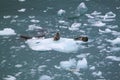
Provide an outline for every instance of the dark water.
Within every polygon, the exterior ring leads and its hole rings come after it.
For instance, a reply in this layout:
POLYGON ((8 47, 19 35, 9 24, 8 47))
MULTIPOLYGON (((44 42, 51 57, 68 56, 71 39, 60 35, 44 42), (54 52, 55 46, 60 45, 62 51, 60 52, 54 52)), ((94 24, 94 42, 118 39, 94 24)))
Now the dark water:
MULTIPOLYGON (((0 3, 0 30, 4 29, 5 28, 10 28, 14 29, 17 34, 18 35, 12 36, 0 36, 0 80, 39 80, 42 75, 46 75, 50 76, 53 80, 119 80, 120 78, 120 60, 114 60, 108 59, 105 57, 110 56, 115 56, 119 58, 120 56, 120 43, 115 45, 111 45, 107 40, 111 40, 115 39, 120 36, 119 34, 120 30, 120 14, 119 16, 120 10, 120 1, 118 0, 26 0, 23 2, 21 2, 17 0, 1 0, 0 3), (51 37, 56 31, 60 32, 62 37, 66 37, 69 38, 81 35, 85 35, 89 37, 89 42, 82 46, 86 47, 81 49, 76 53, 65 53, 54 51, 34 51, 29 48, 24 42, 24 41, 19 38, 20 34, 32 36, 36 35, 38 33, 35 31, 27 31, 29 25, 34 25, 39 26, 43 28, 48 31, 48 33, 47 37, 51 37), (115 15, 116 13, 115 21, 108 22, 107 21, 105 26, 100 27, 89 25, 88 20, 88 19, 85 15, 81 16, 79 19, 71 20, 67 18, 74 14, 74 12, 77 7, 81 2, 85 3, 88 9, 87 14, 91 14, 93 11, 97 11, 104 15, 108 12, 112 11, 115 15), (55 65, 59 66, 60 61, 65 61, 70 59, 71 58, 78 58, 75 56, 83 54, 87 54, 90 53, 86 57, 88 63, 88 67, 87 70, 80 70, 81 75, 79 76, 69 71, 63 69, 59 69, 55 68, 55 65), (68 29, 74 22, 82 23, 82 26, 76 31, 72 31, 68 29), (63 8, 66 12, 66 14, 61 17, 57 15, 58 10, 59 10, 63 8), (105 29, 111 29, 111 33, 100 33, 99 30, 101 30, 105 31, 105 29), (67 22, 69 24, 65 25, 61 24, 57 21, 62 20, 63 20, 67 22), (17 79, 5 79, 10 75, 16 78, 17 79), (20 9, 25 9, 25 12, 19 12, 20 9), (100 72, 102 74, 94 75, 94 73, 98 73, 100 72), (113 50, 113 48, 117 48, 119 50, 113 50), (91 67, 95 67, 94 71, 93 69, 92 71, 91 67), (5 16, 9 16, 9 18, 4 18, 5 16), (41 70, 41 66, 45 67, 41 70), (114 34, 115 31, 119 33, 114 34), (30 20, 36 20, 35 22, 30 20), (63 28, 66 27, 68 28, 63 28)), ((94 19, 90 19, 91 22, 94 19)))

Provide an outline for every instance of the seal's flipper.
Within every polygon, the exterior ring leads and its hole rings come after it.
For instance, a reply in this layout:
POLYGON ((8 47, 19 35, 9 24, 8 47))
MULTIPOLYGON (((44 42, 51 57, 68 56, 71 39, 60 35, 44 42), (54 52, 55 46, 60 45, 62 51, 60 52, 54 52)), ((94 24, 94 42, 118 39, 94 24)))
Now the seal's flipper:
POLYGON ((20 35, 20 39, 21 38, 25 40, 31 39, 32 37, 20 35))

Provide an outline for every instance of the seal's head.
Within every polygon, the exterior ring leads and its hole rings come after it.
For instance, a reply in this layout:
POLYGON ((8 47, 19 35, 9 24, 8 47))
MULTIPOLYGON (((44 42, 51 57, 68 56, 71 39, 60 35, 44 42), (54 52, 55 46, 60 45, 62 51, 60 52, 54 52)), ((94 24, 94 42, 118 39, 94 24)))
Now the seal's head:
POLYGON ((80 40, 86 42, 88 41, 88 37, 76 37, 78 38, 74 38, 74 40, 80 40))
POLYGON ((53 37, 54 41, 56 41, 60 39, 60 33, 58 32, 54 35, 54 39, 53 37))

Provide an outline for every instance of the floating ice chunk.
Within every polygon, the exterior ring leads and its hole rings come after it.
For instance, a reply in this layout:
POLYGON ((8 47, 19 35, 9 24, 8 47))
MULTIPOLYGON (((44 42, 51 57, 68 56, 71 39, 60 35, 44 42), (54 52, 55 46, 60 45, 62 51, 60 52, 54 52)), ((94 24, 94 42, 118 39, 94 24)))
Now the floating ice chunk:
POLYGON ((42 65, 38 67, 38 71, 43 71, 45 67, 46 69, 47 66, 46 65, 42 65))
POLYGON ((91 13, 91 15, 95 15, 94 16, 102 14, 100 13, 102 12, 93 11, 95 12, 91 13))
POLYGON ((80 69, 86 69, 88 65, 87 66, 87 62, 86 58, 81 59, 83 60, 78 60, 76 68, 78 72, 80 69))
POLYGON ((28 28, 28 30, 33 30, 38 29, 42 29, 42 27, 36 26, 34 23, 33 25, 29 25, 28 28))
POLYGON ((97 21, 91 24, 93 26, 101 27, 107 25, 101 21, 97 21))
POLYGON ((93 19, 91 18, 95 18, 93 16, 89 14, 85 14, 85 16, 88 16, 86 17, 93 19))
POLYGON ((69 27, 69 30, 79 30, 79 28, 81 25, 81 23, 74 23, 70 26, 72 27, 69 27))
POLYGON ((62 9, 61 9, 56 13, 60 16, 66 13, 66 11, 62 9))
POLYGON ((9 28, 5 28, 2 30, 0 30, 0 35, 16 35, 15 31, 13 29, 9 28))
POLYGON ((106 59, 110 59, 114 61, 120 61, 120 57, 112 56, 107 56, 106 59))
POLYGON ((102 76, 102 72, 100 71, 96 72, 94 72, 91 74, 95 77, 101 77, 102 76))
POLYGON ((62 69, 69 70, 73 68, 75 68, 76 64, 76 60, 75 59, 71 59, 68 61, 62 61, 60 62, 60 66, 62 69))
POLYGON ((79 4, 76 10, 76 15, 78 15, 78 16, 86 13, 88 9, 85 4, 84 2, 83 2, 79 4))
POLYGON ((107 41, 112 43, 113 45, 118 44, 120 44, 120 38, 119 37, 113 40, 107 40, 107 41))
POLYGON ((104 31, 100 29, 99 28, 99 32, 104 33, 111 33, 113 31, 111 29, 107 28, 108 29, 104 29, 106 30, 104 31))
POLYGON ((47 75, 43 75, 41 76, 40 76, 39 80, 51 80, 53 79, 49 76, 47 75))
POLYGON ((95 70, 95 66, 93 66, 89 68, 91 69, 89 70, 95 70))
POLYGON ((11 16, 9 15, 5 16, 2 17, 5 19, 11 18, 11 16))
POLYGON ((26 42, 32 50, 41 51, 53 50, 61 52, 69 53, 70 52, 76 52, 79 48, 78 42, 80 44, 83 42, 81 41, 76 41, 72 39, 66 38, 60 38, 60 40, 56 41, 53 40, 53 38, 42 39, 38 39, 34 38, 35 39, 30 39, 26 41, 26 42))
POLYGON ((33 19, 31 20, 30 21, 30 22, 37 23, 41 22, 38 20, 33 19))
POLYGON ((19 8, 18 12, 25 12, 27 10, 24 8, 20 9, 19 8))
POLYGON ((18 68, 19 68, 23 66, 24 65, 18 64, 14 66, 18 68))
POLYGON ((109 18, 115 18, 116 16, 117 15, 112 12, 107 12, 104 17, 104 19, 109 18))
POLYGON ((25 2, 27 0, 17 0, 20 2, 25 2))
POLYGON ((6 78, 3 78, 3 80, 15 80, 17 79, 13 76, 9 75, 8 74, 6 78))
POLYGON ((81 70, 79 69, 86 69, 88 65, 87 66, 87 62, 86 58, 84 58, 81 60, 76 61, 75 59, 71 59, 68 61, 61 61, 60 64, 60 68, 74 72, 77 72, 81 70))
POLYGON ((120 51, 120 47, 112 47, 111 50, 112 52, 119 51, 120 51))

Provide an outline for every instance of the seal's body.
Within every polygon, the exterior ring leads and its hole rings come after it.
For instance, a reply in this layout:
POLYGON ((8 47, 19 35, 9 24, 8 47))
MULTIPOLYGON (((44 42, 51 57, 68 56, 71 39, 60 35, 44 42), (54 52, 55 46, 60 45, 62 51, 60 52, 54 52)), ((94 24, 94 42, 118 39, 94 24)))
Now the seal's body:
POLYGON ((60 39, 60 35, 58 31, 54 36, 53 39, 55 41, 59 40, 60 39))

